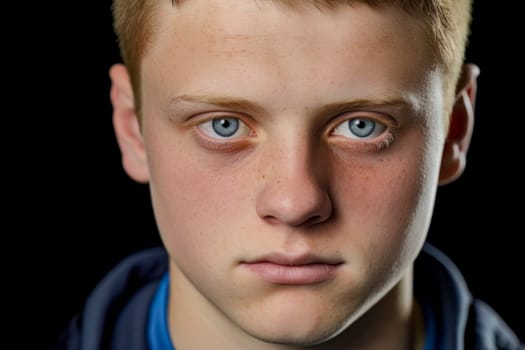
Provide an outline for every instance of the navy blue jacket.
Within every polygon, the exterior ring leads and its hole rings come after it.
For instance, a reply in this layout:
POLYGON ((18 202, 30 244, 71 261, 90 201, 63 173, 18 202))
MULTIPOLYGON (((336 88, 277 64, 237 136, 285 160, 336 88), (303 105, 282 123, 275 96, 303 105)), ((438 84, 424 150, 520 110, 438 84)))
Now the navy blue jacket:
MULTIPOLYGON (((98 350, 102 349, 121 350, 148 350, 146 328, 150 304, 161 277, 168 270, 168 259, 164 249, 160 247, 146 250, 128 257, 118 265, 101 281, 87 301, 83 312, 74 319, 54 349, 81 350, 98 350)), ((438 250, 427 244, 416 261, 414 286, 416 298, 424 297, 430 304, 436 318, 441 349, 450 350, 525 350, 525 346, 518 340, 516 336, 492 309, 481 301, 472 298, 460 273, 452 262, 438 250)))

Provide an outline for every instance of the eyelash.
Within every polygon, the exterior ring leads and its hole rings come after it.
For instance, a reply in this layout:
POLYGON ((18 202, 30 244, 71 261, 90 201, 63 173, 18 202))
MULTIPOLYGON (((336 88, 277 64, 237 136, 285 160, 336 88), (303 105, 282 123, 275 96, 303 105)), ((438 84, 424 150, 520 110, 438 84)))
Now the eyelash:
POLYGON ((209 137, 222 140, 230 140, 236 138, 235 134, 236 134, 240 131, 245 133, 245 136, 252 136, 254 130, 239 118, 235 117, 223 116, 225 117, 216 117, 212 119, 208 120, 197 125, 198 128, 209 137), (232 135, 220 135, 218 130, 215 129, 223 126, 226 128, 234 129, 232 135), (215 133, 215 136, 210 135, 211 133, 215 133))
MULTIPOLYGON (((235 151, 242 148, 248 144, 248 142, 256 136, 254 129, 249 122, 245 122, 245 118, 240 117, 233 114, 221 114, 217 113, 214 116, 195 122, 193 129, 197 137, 197 140, 203 147, 226 152, 235 151), (225 137, 217 134, 213 128, 213 123, 222 120, 236 120, 240 129, 244 130, 245 135, 237 136, 234 135, 225 137)), ((239 129, 234 132, 237 133, 239 129)))
MULTIPOLYGON (((396 135, 395 130, 399 127, 397 122, 391 117, 381 114, 382 117, 372 116, 363 114, 359 115, 356 115, 342 119, 338 119, 335 127, 331 128, 330 131, 329 136, 334 138, 336 141, 349 142, 360 147, 364 147, 366 149, 373 147, 375 151, 378 151, 386 148, 390 146, 394 140, 396 135), (372 133, 376 131, 377 124, 383 128, 378 135, 368 138, 368 135, 361 139, 358 137, 350 137, 334 134, 338 129, 344 127, 345 123, 349 123, 353 121, 370 121, 375 123, 375 127, 372 131, 372 133)), ((351 129, 349 125, 347 129, 351 129)))

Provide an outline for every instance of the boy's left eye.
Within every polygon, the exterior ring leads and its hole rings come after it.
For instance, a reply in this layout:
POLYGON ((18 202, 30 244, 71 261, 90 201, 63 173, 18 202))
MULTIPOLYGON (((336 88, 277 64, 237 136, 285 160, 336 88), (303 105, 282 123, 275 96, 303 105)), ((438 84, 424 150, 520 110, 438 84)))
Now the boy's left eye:
POLYGON ((230 139, 236 137, 249 136, 252 130, 244 123, 240 119, 232 117, 224 117, 222 118, 215 118, 202 123, 197 126, 202 131, 208 136, 212 138, 219 139, 230 139))
POLYGON ((387 128, 386 125, 375 120, 370 118, 359 117, 346 120, 340 124, 334 129, 333 134, 349 138, 362 140, 365 139, 372 139, 384 133, 387 128))

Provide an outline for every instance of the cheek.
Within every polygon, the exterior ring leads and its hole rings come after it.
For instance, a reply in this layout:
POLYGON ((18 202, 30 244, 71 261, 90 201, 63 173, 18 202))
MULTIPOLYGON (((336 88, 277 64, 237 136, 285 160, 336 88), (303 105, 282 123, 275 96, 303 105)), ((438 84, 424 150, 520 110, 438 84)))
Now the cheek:
POLYGON ((436 188, 439 165, 439 158, 433 141, 426 139, 424 131, 415 129, 405 135, 402 142, 372 161, 355 162, 347 161, 338 163, 334 173, 345 175, 339 177, 339 181, 334 180, 337 185, 335 189, 339 217, 345 227, 349 227, 347 239, 350 244, 355 245, 365 266, 385 266, 404 265, 416 255, 425 238, 430 221, 436 188), (382 260, 373 262, 372 259, 382 260))
POLYGON ((151 152, 150 164, 151 174, 150 186, 154 210, 161 236, 172 256, 182 259, 189 257, 194 260, 204 262, 212 257, 216 259, 232 248, 232 243, 236 241, 228 238, 237 230, 242 229, 246 220, 251 215, 249 201, 254 196, 250 181, 253 177, 250 169, 245 167, 239 172, 219 161, 210 161, 210 157, 201 151, 193 151, 190 143, 195 141, 182 136, 172 148, 164 144, 151 144, 158 152, 151 152), (236 230, 232 230, 235 223, 236 230), (176 151, 181 149, 187 152, 176 151))

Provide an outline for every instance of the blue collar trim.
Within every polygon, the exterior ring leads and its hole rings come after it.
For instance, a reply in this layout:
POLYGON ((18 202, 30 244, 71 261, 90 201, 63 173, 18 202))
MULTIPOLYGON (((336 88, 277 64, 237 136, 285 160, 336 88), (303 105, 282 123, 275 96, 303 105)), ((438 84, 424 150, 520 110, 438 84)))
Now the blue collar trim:
POLYGON ((149 312, 149 319, 147 329, 147 338, 149 346, 151 350, 175 350, 169 334, 168 321, 168 308, 169 286, 169 274, 165 273, 160 282, 151 304, 149 312))

